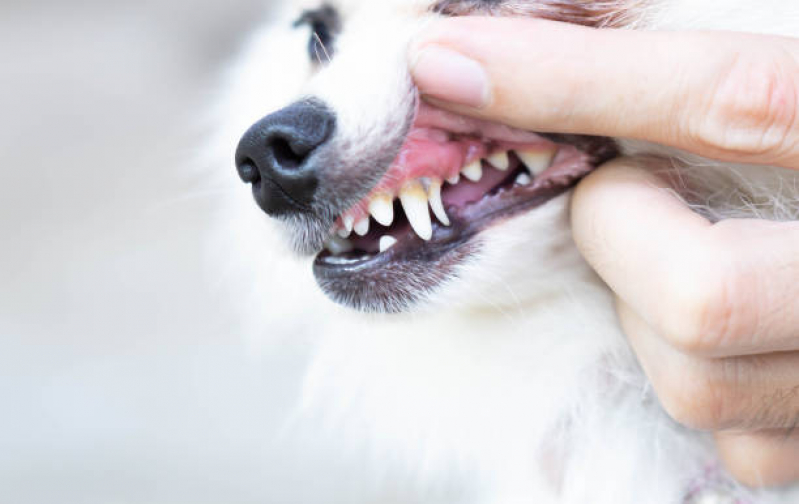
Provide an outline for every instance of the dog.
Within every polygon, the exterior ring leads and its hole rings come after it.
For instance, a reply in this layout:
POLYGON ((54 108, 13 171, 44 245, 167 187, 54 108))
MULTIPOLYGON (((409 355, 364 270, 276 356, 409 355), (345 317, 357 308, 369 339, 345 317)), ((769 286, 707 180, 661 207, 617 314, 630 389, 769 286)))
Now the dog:
POLYGON ((799 11, 786 0, 771 2, 786 12, 772 14, 743 0, 683 2, 675 0, 556 1, 294 0, 281 3, 231 70, 216 143, 229 156, 235 146, 236 173, 247 185, 238 184, 226 204, 220 232, 231 258, 229 272, 244 331, 267 345, 279 345, 284 338, 308 338, 314 348, 296 410, 287 415, 302 432, 326 438, 352 466, 358 489, 347 496, 319 496, 319 502, 600 503, 799 502, 796 491, 755 491, 740 486, 722 470, 708 434, 681 427, 661 408, 616 321, 611 293, 583 260, 571 238, 568 215, 571 188, 596 166, 619 155, 654 155, 652 169, 670 170, 686 180, 685 200, 713 220, 744 215, 775 219, 796 219, 789 174, 776 168, 729 166, 652 144, 607 138, 539 134, 455 116, 422 103, 408 71, 407 50, 413 33, 436 17, 480 15, 533 16, 593 26, 633 29, 732 29, 795 35, 799 11))

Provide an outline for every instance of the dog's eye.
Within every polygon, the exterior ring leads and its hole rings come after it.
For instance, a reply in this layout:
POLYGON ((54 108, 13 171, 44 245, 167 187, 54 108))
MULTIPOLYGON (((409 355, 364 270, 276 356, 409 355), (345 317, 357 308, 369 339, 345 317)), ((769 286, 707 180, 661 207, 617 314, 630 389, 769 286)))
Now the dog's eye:
POLYGON ((335 38, 341 30, 340 17, 336 9, 329 5, 323 5, 321 8, 305 11, 301 16, 294 24, 295 27, 308 26, 311 28, 311 35, 308 44, 308 53, 312 61, 321 64, 326 63, 333 56, 335 38))

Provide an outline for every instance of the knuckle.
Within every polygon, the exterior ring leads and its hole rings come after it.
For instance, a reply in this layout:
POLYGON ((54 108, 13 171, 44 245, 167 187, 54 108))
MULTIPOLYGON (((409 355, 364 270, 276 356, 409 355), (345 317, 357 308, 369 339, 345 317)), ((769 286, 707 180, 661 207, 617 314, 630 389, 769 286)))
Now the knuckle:
POLYGON ((688 130, 690 138, 702 147, 732 155, 779 155, 799 143, 799 126, 797 122, 797 84, 799 76, 799 64, 789 53, 773 50, 767 51, 765 57, 761 51, 753 50, 731 58, 723 64, 718 78, 703 95, 702 113, 692 117, 688 130))
POLYGON ((661 383, 658 392, 661 403, 665 411, 677 422, 690 428, 702 430, 720 430, 729 424, 726 398, 723 387, 718 386, 708 375, 700 370, 695 369, 684 373, 669 373, 676 376, 670 376, 665 383, 661 383))
POLYGON ((683 269, 679 274, 674 275, 665 295, 661 332, 673 347, 688 355, 703 355, 712 354, 729 343, 750 336, 757 322, 756 303, 747 303, 747 275, 728 253, 729 248, 722 242, 717 245, 711 245, 702 253, 693 258, 689 266, 681 265, 683 269))
POLYGON ((672 345, 682 352, 690 355, 701 354, 717 340, 720 334, 726 332, 726 316, 729 312, 727 296, 723 288, 719 286, 719 281, 703 275, 702 279, 694 279, 684 282, 681 288, 677 286, 678 290, 671 295, 673 306, 669 311, 673 314, 665 333, 666 337, 672 345))

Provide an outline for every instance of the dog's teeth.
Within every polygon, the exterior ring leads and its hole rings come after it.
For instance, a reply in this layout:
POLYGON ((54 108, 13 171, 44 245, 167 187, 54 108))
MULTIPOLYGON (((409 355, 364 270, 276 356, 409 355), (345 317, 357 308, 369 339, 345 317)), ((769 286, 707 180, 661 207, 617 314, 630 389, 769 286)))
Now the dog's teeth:
POLYGON ((551 166, 555 152, 551 150, 543 151, 516 151, 516 153, 522 162, 534 176, 540 175, 542 173, 551 166))
POLYGON ((370 219, 368 215, 367 215, 355 223, 353 228, 356 233, 360 236, 364 236, 368 233, 369 229, 370 219))
POLYGON ((393 223, 394 218, 393 199, 387 194, 380 194, 375 196, 369 204, 369 211, 376 221, 382 225, 388 227, 393 223))
POLYGON ((460 173, 456 173, 455 175, 446 179, 449 184, 454 185, 458 184, 460 181, 460 173))
POLYGON ((347 215, 342 218, 342 222, 343 228, 340 229, 337 234, 342 238, 348 238, 353 230, 354 224, 354 219, 351 215, 347 215))
POLYGON ((432 224, 428 208, 428 201, 427 196, 422 185, 419 181, 414 180, 405 184, 399 195, 402 206, 410 224, 419 237, 426 241, 432 237, 432 224))
POLYGON ((441 182, 437 181, 432 181, 428 189, 428 193, 430 206, 434 214, 440 222, 446 226, 450 226, 450 221, 445 211, 441 197, 441 182))
POLYGON ((505 171, 509 168, 510 164, 508 155, 507 151, 498 151, 489 156, 487 160, 492 166, 501 171, 505 171))
POLYGON ((389 235, 385 235, 380 238, 379 243, 379 250, 381 254, 386 251, 392 247, 397 243, 397 239, 389 235))
POLYGON ((474 182, 479 181, 482 177, 483 172, 482 167, 481 160, 477 159, 466 166, 460 172, 468 179, 474 182))
POLYGON ((516 184, 524 186, 529 185, 532 181, 531 177, 526 173, 522 173, 517 176, 517 177, 515 181, 516 184))
POLYGON ((352 251, 354 247, 350 241, 336 236, 331 236, 325 244, 325 248, 330 251, 334 255, 338 255, 352 251))

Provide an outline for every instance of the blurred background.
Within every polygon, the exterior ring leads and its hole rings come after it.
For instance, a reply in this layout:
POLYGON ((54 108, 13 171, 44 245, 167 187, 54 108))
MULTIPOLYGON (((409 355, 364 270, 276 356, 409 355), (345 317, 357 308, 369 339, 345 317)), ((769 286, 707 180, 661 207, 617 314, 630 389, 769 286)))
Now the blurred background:
MULTIPOLYGON (((39 503, 283 503, 315 501, 291 479, 301 470, 315 475, 308 491, 317 493, 340 483, 329 469, 296 459, 275 440, 282 427, 278 420, 297 394, 305 350, 301 345, 265 355, 230 337, 230 316, 219 309, 221 295, 204 262, 204 231, 214 217, 214 191, 199 190, 193 163, 211 125, 204 122, 221 86, 223 71, 254 25, 268 17, 271 0, 165 0, 137 2, 6 0, 0 4, 0 388, 0 503, 28 504, 39 503)), ((211 168, 233 172, 232 164, 211 168)))

